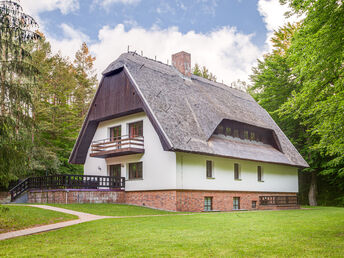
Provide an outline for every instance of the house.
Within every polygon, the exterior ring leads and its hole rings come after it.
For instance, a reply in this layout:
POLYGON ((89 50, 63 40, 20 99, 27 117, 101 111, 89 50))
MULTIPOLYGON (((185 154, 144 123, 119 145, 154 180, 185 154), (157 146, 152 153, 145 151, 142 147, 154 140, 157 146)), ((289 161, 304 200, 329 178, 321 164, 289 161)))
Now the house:
POLYGON ((106 68, 99 86, 70 157, 70 164, 84 164, 84 175, 99 175, 125 178, 125 195, 120 199, 125 203, 176 211, 195 211, 214 210, 227 211, 239 209, 268 209, 297 207, 298 179, 298 169, 309 166, 266 111, 248 94, 220 83, 214 82, 191 74, 191 55, 185 52, 180 52, 172 56, 172 66, 146 58, 132 52, 123 54, 106 68))

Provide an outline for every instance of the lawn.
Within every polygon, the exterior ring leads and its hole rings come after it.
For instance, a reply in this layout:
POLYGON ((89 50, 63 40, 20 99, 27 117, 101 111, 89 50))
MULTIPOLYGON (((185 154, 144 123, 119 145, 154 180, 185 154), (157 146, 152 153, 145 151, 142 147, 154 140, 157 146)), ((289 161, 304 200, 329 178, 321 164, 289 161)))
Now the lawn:
POLYGON ((145 215, 168 214, 174 214, 174 212, 170 212, 142 207, 130 205, 120 204, 50 204, 53 206, 73 210, 97 215, 110 216, 128 216, 145 215))
POLYGON ((43 225, 48 224, 75 219, 79 218, 76 216, 58 212, 51 211, 33 207, 25 206, 11 206, 5 205, 7 206, 2 205, 0 208, 0 233, 22 229, 39 225, 43 225))
POLYGON ((344 208, 318 208, 316 209, 276 211, 201 214, 154 217, 115 219, 107 219, 89 222, 42 234, 0 241, 0 256, 77 256, 127 256, 242 256, 259 256, 288 257, 292 256, 313 257, 321 257, 326 256, 339 257, 344 255, 344 208))

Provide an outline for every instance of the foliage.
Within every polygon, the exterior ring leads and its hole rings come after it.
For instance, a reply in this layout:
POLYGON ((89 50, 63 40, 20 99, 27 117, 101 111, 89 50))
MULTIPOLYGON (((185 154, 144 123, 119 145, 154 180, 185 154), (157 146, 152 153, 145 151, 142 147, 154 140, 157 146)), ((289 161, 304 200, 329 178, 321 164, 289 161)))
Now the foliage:
POLYGON ((68 159, 94 93, 97 80, 94 74, 93 65, 95 58, 91 56, 85 42, 77 53, 73 62, 59 54, 53 55, 49 44, 42 33, 29 31, 33 26, 37 26, 36 22, 29 16, 23 13, 19 4, 12 1, 0 1, 0 47, 1 51, 0 60, 0 74, 1 78, 0 101, 0 186, 6 188, 11 180, 33 175, 68 173, 77 174, 82 172, 82 166, 68 164, 68 159))
POLYGON ((207 68, 204 66, 201 67, 196 63, 192 70, 192 73, 195 75, 205 78, 209 80, 217 82, 216 81, 216 76, 210 72, 209 72, 208 68, 207 68))
POLYGON ((239 212, 206 214, 198 213, 183 215, 153 216, 148 218, 137 218, 104 219, 81 224, 41 234, 20 238, 0 241, 0 256, 20 257, 29 250, 31 256, 47 257, 52 255, 60 257, 74 256, 121 257, 154 257, 158 256, 177 257, 305 257, 342 257, 344 247, 343 232, 344 208, 319 207, 315 209, 277 211, 239 212))
MULTIPOLYGON (((332 189, 332 194, 327 196, 332 199, 336 197, 341 198, 341 191, 337 192, 333 189, 344 188, 344 83, 343 79, 344 47, 343 37, 344 33, 344 8, 340 1, 313 1, 285 0, 281 3, 289 3, 295 12, 305 14, 306 18, 300 23, 293 25, 289 24, 275 32, 274 38, 272 40, 274 47, 273 51, 260 60, 251 77, 253 84, 249 91, 255 98, 272 116, 298 149, 311 167, 302 172, 312 172, 312 177, 318 174, 318 181, 321 180, 332 189)), ((315 182, 311 180, 311 190, 316 192, 315 182)))
POLYGON ((30 150, 31 142, 32 119, 30 114, 33 110, 31 89, 35 83, 35 79, 38 73, 37 69, 32 63, 31 54, 28 50, 28 44, 39 38, 39 35, 31 30, 38 25, 33 18, 23 12, 19 4, 12 1, 0 1, 0 77, 1 81, 0 94, 0 184, 6 186, 10 180, 25 174, 25 169, 28 165, 29 161, 27 154, 30 150))

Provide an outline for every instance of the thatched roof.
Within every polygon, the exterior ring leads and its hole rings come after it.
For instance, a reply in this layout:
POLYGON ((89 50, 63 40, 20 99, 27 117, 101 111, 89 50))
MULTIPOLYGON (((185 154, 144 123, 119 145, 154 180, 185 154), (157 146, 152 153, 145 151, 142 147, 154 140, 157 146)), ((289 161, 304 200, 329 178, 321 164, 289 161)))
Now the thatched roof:
POLYGON ((109 76, 118 69, 126 69, 143 98, 155 117, 170 145, 170 150, 192 152, 236 158, 284 164, 302 167, 307 167, 308 165, 292 144, 266 111, 248 94, 237 89, 196 76, 192 75, 190 79, 183 76, 173 67, 138 55, 134 53, 125 53, 107 67, 102 75, 109 76), (212 137, 214 131, 223 119, 227 119, 249 124, 259 127, 274 130, 281 146, 282 152, 272 147, 258 145, 254 143, 226 140, 212 137))

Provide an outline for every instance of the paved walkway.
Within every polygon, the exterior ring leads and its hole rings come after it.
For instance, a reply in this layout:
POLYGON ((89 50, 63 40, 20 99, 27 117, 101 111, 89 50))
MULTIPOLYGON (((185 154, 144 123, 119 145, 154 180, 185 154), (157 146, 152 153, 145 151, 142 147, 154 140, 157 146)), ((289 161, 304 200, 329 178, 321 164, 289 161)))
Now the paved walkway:
POLYGON ((52 224, 19 230, 0 234, 0 240, 3 240, 16 237, 34 234, 57 229, 77 224, 89 221, 97 220, 107 218, 112 218, 114 217, 106 216, 102 216, 79 212, 66 209, 55 207, 44 205, 25 205, 27 206, 36 207, 54 211, 66 213, 78 216, 80 218, 79 219, 68 221, 52 224))

